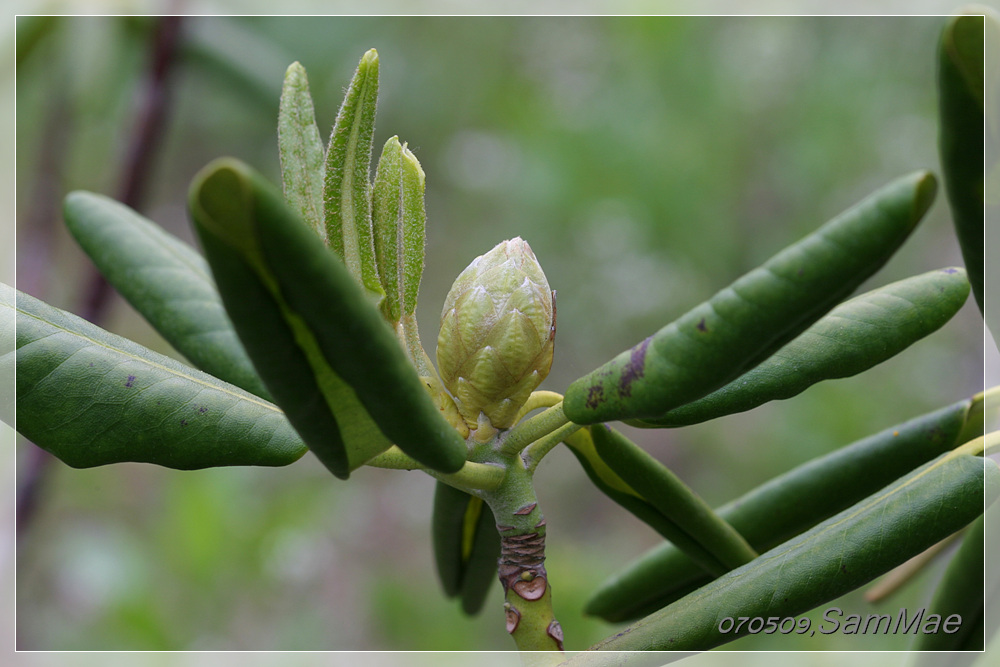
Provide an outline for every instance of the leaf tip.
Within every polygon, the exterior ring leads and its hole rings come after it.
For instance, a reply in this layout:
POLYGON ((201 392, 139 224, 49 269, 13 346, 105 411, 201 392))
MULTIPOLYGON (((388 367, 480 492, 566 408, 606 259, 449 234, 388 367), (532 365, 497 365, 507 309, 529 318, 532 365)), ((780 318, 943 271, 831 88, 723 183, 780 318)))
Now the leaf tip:
POLYGON ((913 213, 912 220, 914 224, 920 220, 930 208, 936 196, 937 188, 937 178, 929 171, 923 171, 916 174, 915 188, 913 202, 913 213))
POLYGON ((192 217, 198 225, 210 230, 226 242, 236 247, 243 247, 251 236, 252 216, 249 211, 252 207, 250 185, 251 176, 247 166, 236 158, 224 157, 212 161, 198 172, 194 178, 189 193, 189 207, 192 217))
POLYGON ((421 189, 424 189, 425 179, 425 175, 422 167, 414 154, 409 150, 408 146, 405 142, 401 148, 404 161, 417 175, 421 189))

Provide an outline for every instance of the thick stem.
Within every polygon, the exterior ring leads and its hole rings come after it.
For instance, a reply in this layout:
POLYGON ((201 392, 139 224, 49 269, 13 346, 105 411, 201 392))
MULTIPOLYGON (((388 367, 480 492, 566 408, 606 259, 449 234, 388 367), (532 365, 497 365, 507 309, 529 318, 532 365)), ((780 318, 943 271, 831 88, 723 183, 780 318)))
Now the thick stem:
MULTIPOLYGON (((501 553, 498 562, 498 575, 505 592, 505 604, 506 626, 520 651, 541 651, 560 652, 552 655, 559 656, 563 649, 563 634, 552 608, 552 592, 544 565, 546 526, 535 496, 530 473, 516 460, 510 464, 504 481, 500 488, 483 496, 493 512, 501 538, 501 553)), ((548 661, 536 655, 531 659, 532 665, 541 660, 541 664, 556 664, 557 660, 548 661)))

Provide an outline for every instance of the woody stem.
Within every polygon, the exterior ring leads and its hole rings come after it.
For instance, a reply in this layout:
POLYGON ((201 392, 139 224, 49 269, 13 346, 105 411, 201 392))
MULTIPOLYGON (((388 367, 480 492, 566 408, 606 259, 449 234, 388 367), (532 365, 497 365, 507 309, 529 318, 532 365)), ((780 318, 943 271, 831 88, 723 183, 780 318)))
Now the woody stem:
POLYGON ((506 626, 520 651, 548 651, 550 656, 534 655, 530 657, 531 664, 557 664, 562 660, 563 634, 552 608, 551 588, 544 565, 546 526, 536 499, 530 473, 522 464, 518 456, 509 466, 504 481, 496 491, 485 493, 483 497, 493 512, 501 538, 501 553, 498 562, 498 574, 505 593, 506 626))

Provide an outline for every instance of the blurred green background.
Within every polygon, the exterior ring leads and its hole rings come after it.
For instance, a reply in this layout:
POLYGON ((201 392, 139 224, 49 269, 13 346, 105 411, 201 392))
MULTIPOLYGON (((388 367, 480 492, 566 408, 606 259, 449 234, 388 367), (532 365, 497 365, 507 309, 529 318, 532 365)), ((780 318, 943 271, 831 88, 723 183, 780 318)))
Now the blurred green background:
MULTIPOLYGON (((188 180, 217 155, 239 156, 278 183, 275 123, 283 70, 296 59, 307 68, 321 131, 328 132, 351 74, 365 49, 379 49, 382 79, 375 147, 394 134, 410 144, 427 175, 428 244, 419 315, 426 344, 432 349, 441 304, 453 278, 474 258, 505 238, 528 239, 559 296, 556 360, 544 387, 555 391, 646 336, 887 181, 917 169, 937 169, 933 51, 943 19, 931 17, 717 18, 274 18, 194 17, 183 20, 169 117, 141 212, 191 242, 183 206, 188 180)), ((440 593, 431 557, 428 522, 434 482, 423 474, 361 469, 347 482, 337 481, 310 454, 291 468, 179 472, 132 464, 78 472, 57 463, 48 472, 36 514, 19 537, 17 571, 18 650, 509 650, 498 584, 480 617, 468 619, 440 593)), ((57 204, 66 192, 79 188, 117 195, 157 18, 104 18, 18 18, 17 118, 18 288, 77 312, 92 268, 62 227, 57 204)), ((811 457, 983 389, 983 320, 971 301, 948 326, 893 360, 857 378, 819 386, 794 399, 690 428, 628 433, 713 504, 721 504, 811 457)), ((595 584, 660 540, 658 536, 592 488, 573 457, 559 448, 538 469, 538 494, 549 524, 548 567, 568 650, 582 649, 617 629, 580 612, 595 584)), ((942 196, 911 240, 867 288, 961 261, 942 196)), ((906 649, 907 637, 793 636, 743 639, 728 649, 906 649)), ((832 604, 857 614, 925 605, 940 569, 930 569, 913 586, 877 607, 855 594, 832 604)), ((103 326, 166 353, 170 348, 116 296, 103 326)), ((17 447, 22 474, 32 445, 17 447)))

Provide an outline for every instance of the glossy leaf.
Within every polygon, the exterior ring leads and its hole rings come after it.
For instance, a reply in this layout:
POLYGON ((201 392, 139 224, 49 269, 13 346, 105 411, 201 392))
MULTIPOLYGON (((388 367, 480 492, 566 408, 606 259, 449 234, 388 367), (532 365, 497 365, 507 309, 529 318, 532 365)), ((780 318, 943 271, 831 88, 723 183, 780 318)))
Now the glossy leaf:
POLYGON ((439 481, 435 487, 434 507, 432 519, 432 532, 435 561, 440 579, 446 595, 450 597, 460 596, 464 613, 473 615, 479 612, 497 576, 497 559, 500 553, 500 539, 492 511, 482 500, 439 481))
POLYGON ((379 79, 379 64, 377 52, 371 48, 362 58, 351 82, 335 123, 327 150, 324 180, 324 200, 327 235, 330 246, 343 260, 351 275, 371 293, 380 295, 382 291, 377 273, 372 232, 370 168, 379 79))
POLYGON ((634 422, 636 426, 655 427, 688 425, 751 409, 770 401, 790 398, 819 382, 856 375, 898 354, 915 342, 940 328, 958 311, 968 297, 969 287, 965 271, 957 268, 948 268, 909 278, 869 292, 843 303, 769 358, 742 376, 703 398, 670 411, 662 418, 634 422))
POLYGON ((487 504, 480 500, 477 521, 472 534, 471 549, 466 560, 461 593, 463 611, 469 615, 476 615, 482 610, 489 593, 497 584, 497 565, 501 550, 500 538, 493 513, 487 504))
POLYGON ((382 308, 390 322, 399 322, 404 316, 413 314, 416 308, 418 291, 423 269, 426 218, 424 204, 424 175, 419 163, 405 145, 400 145, 397 137, 391 137, 385 145, 377 169, 373 191, 373 209, 374 243, 379 275, 385 295, 382 308))
POLYGON ((440 415, 394 335, 341 263, 258 175, 241 163, 227 159, 214 162, 197 176, 190 195, 191 212, 225 304, 245 347, 265 382, 307 444, 335 474, 342 477, 394 443, 419 462, 442 472, 456 472, 465 462, 465 443, 440 415))
POLYGON ((985 211, 984 190, 984 16, 956 16, 949 19, 943 31, 939 44, 937 76, 939 111, 939 150, 946 193, 974 295, 981 311, 983 307, 985 211))
POLYGON ((718 577, 730 569, 713 554, 621 478, 598 453, 594 443, 593 430, 605 428, 600 426, 578 430, 564 441, 583 467, 591 482, 610 498, 655 530, 693 560, 697 568, 718 577))
POLYGON ((463 570, 463 545, 465 517, 472 495, 441 482, 435 482, 435 488, 431 526, 432 534, 432 543, 436 567, 440 581, 446 595, 452 597, 458 595, 461 589, 463 570))
POLYGON ((283 406, 288 419, 321 462, 336 476, 343 478, 363 463, 367 453, 374 450, 373 455, 389 444, 363 409, 353 391, 331 371, 316 349, 315 341, 297 332, 292 321, 286 320, 287 310, 241 256, 209 233, 200 233, 202 246, 211 263, 224 301, 242 342, 278 404, 283 406), (341 400, 336 402, 337 413, 329 405, 338 394, 341 400), (349 456, 348 448, 352 445, 353 456, 349 456))
POLYGON ((290 207, 298 213, 318 234, 325 241, 327 237, 323 199, 325 151, 315 119, 314 108, 304 67, 295 61, 287 69, 284 80, 279 108, 278 127, 278 140, 284 196, 290 207))
POLYGON ((590 429, 597 454, 627 484, 660 513, 672 521, 728 569, 733 569, 758 556, 741 535, 722 519, 699 497, 666 467, 620 433, 601 424, 590 429))
POLYGON ((591 648, 598 650, 705 650, 748 634, 746 625, 738 632, 720 633, 719 624, 724 617, 793 617, 857 588, 973 521, 983 510, 987 484, 991 501, 1000 483, 1000 469, 994 461, 958 450, 945 454, 821 524, 636 623, 591 648))
POLYGON ((79 191, 68 194, 64 203, 65 222, 71 233, 110 284, 178 351, 196 367, 270 401, 270 396, 243 348, 222 303, 205 259, 191 247, 123 204, 101 195, 79 191))
POLYGON ((26 437, 73 467, 88 467, 128 461, 152 463, 180 470, 233 465, 287 465, 297 460, 307 450, 278 407, 218 379, 106 331, 74 315, 55 308, 4 285, 0 289, 0 308, 16 311, 16 427, 26 437))
MULTIPOLYGON (((771 549, 868 496, 919 466, 964 442, 968 433, 982 433, 983 419, 980 401, 969 399, 904 422, 805 463, 776 477, 716 510, 718 514, 743 535, 751 546, 761 552, 771 549)), ((586 612, 612 622, 629 621, 660 608, 710 581, 701 567, 673 544, 666 543, 650 550, 602 583, 587 602, 586 612)))
POLYGON ((966 532, 958 549, 952 558, 927 610, 927 614, 937 614, 943 619, 956 615, 963 620, 955 633, 922 634, 917 637, 912 649, 916 651, 983 651, 985 647, 984 609, 985 587, 984 573, 985 537, 985 516, 980 516, 966 532))
POLYGON ((575 423, 588 424, 619 419, 653 419, 705 395, 758 364, 817 320, 883 265, 917 224, 932 202, 936 186, 933 175, 921 171, 890 184, 797 243, 793 244, 636 346, 570 385, 565 398, 565 413, 575 423))

